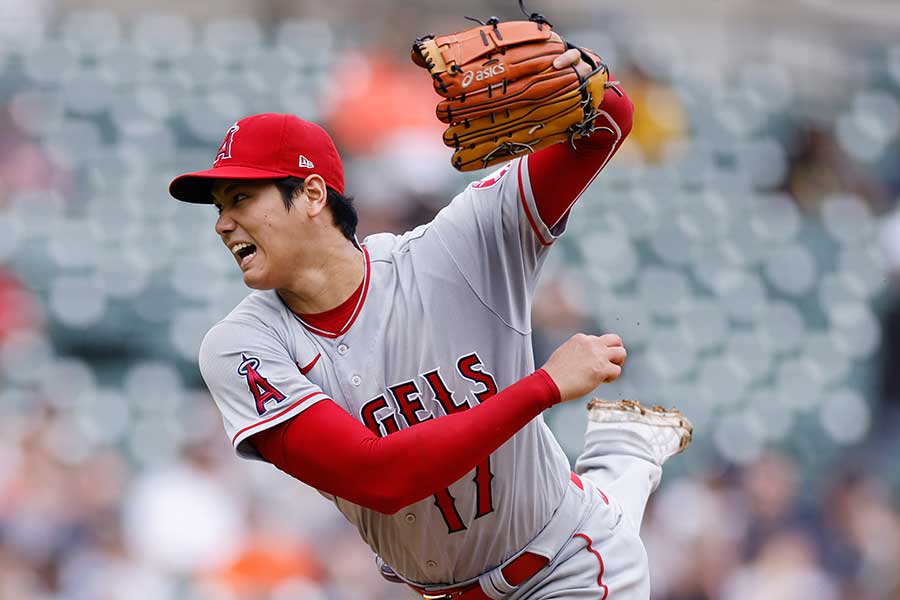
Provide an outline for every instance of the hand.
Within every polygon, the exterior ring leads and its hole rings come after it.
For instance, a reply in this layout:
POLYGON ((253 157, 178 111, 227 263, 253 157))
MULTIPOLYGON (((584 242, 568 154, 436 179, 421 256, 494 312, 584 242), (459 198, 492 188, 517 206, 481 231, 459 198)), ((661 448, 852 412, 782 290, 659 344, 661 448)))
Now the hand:
POLYGON ((552 65, 559 70, 571 67, 574 67, 582 79, 588 76, 593 70, 589 63, 584 61, 578 49, 572 48, 564 52, 555 58, 552 65))
POLYGON ((544 371, 553 379, 560 391, 561 402, 577 399, 589 393, 601 384, 615 381, 621 373, 627 354, 620 337, 615 334, 607 334, 596 336, 580 333, 573 336, 554 351, 543 367, 544 371))

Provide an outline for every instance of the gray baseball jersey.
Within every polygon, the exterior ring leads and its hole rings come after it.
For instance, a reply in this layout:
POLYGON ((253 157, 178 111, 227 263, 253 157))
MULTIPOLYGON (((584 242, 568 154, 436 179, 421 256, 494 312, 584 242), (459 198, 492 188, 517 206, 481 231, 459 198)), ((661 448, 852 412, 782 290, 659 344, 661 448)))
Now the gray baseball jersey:
MULTIPOLYGON (((366 273, 362 297, 351 318, 337 336, 314 330, 291 312, 274 291, 254 292, 207 333, 200 351, 200 367, 237 453, 244 458, 259 459, 247 439, 254 434, 296 416, 317 402, 330 399, 380 436, 475 405, 534 371, 531 338, 531 299, 545 253, 562 227, 552 233, 540 219, 530 188, 526 156, 470 185, 430 222, 403 235, 376 234, 363 242, 366 273)), ((569 462, 542 418, 538 417, 492 454, 489 459, 442 492, 388 516, 327 494, 375 552, 405 578, 420 582, 452 583, 469 579, 497 565, 524 546, 540 531, 560 502, 569 478, 569 462)))

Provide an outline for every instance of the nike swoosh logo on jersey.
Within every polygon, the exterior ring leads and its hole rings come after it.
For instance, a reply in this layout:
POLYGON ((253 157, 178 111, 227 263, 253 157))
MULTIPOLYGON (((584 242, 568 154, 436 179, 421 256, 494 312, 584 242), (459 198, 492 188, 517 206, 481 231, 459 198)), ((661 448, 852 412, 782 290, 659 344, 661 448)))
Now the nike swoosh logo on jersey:
POLYGON ((301 374, 306 375, 315 365, 321 356, 321 352, 313 358, 311 362, 304 367, 301 367, 299 364, 297 365, 301 374))

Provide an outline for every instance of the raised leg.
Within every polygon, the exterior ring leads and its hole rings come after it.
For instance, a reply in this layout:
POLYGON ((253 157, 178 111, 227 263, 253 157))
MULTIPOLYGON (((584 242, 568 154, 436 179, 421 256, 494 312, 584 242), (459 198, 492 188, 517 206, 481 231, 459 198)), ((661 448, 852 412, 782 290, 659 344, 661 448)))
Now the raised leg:
POLYGON ((584 448, 576 463, 575 471, 593 483, 622 506, 626 525, 635 533, 639 532, 647 501, 660 482, 663 464, 672 456, 684 450, 691 443, 692 425, 679 411, 657 407, 648 408, 631 400, 611 401, 592 399, 588 406, 589 417, 584 448))

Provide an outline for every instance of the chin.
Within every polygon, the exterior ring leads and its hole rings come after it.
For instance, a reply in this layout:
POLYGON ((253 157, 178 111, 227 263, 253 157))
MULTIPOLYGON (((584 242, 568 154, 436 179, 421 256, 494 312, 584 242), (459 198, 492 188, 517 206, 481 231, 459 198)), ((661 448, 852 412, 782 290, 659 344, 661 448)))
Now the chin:
POLYGON ((271 284, 262 277, 255 276, 249 271, 243 273, 243 280, 246 286, 252 289, 261 291, 273 289, 275 286, 271 284))

